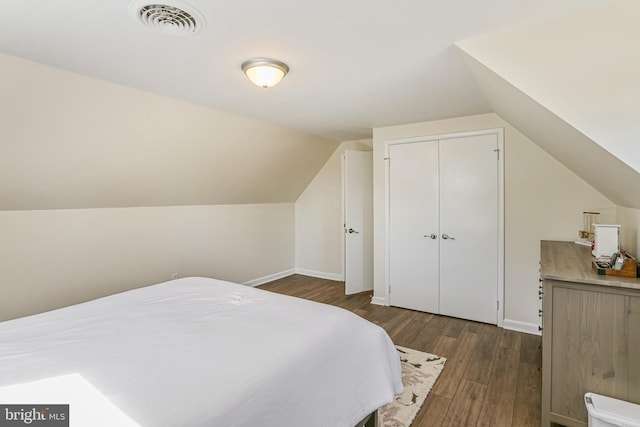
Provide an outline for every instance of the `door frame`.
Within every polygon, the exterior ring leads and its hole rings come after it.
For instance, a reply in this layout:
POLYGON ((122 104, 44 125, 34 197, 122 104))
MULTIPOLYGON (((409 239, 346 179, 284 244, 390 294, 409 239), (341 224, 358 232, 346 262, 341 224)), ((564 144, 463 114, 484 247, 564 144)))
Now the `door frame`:
POLYGON ((464 137, 495 134, 497 136, 498 150, 498 235, 497 278, 498 278, 496 299, 498 303, 497 312, 497 326, 502 327, 504 322, 504 232, 505 228, 504 205, 504 127, 483 130, 453 133, 396 139, 384 141, 385 183, 385 199, 384 236, 385 258, 384 297, 384 305, 390 306, 390 254, 389 250, 390 234, 390 185, 389 162, 389 149, 390 145, 434 141, 439 141, 464 137))

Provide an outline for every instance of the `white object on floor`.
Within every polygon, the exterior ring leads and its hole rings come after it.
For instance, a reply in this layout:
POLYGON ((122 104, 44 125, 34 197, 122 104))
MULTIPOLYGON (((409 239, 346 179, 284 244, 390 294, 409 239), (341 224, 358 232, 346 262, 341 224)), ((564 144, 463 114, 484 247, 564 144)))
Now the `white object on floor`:
POLYGON ((584 398, 588 413, 588 427, 640 427, 640 405, 608 397, 593 393, 586 393, 584 398))

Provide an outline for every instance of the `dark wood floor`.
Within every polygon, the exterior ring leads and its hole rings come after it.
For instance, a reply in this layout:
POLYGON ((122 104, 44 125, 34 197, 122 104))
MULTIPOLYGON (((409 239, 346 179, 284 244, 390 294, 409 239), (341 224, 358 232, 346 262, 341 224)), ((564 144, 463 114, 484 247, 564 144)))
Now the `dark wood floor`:
POLYGON ((384 328, 395 344, 446 357, 447 361, 442 373, 414 421, 412 427, 427 426, 431 427, 442 426, 540 426, 541 404, 541 337, 505 330, 491 325, 392 307, 371 305, 371 292, 348 296, 344 296, 344 283, 297 275, 293 275, 259 287, 267 290, 343 307, 384 328))

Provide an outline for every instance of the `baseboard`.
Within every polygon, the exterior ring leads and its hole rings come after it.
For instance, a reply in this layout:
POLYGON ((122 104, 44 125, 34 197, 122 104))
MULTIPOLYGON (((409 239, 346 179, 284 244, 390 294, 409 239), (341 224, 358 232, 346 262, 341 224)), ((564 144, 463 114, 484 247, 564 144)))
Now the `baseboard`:
POLYGON ((296 268, 294 273, 307 276, 325 279, 335 281, 344 281, 342 275, 330 273, 321 272, 309 270, 296 268))
POLYGON ((269 282, 295 274, 295 271, 292 269, 270 275, 258 278, 241 284, 253 287, 261 285, 269 282))
POLYGON ((378 297, 374 296, 373 298, 372 296, 371 304, 383 306, 387 306, 386 302, 384 297, 378 297))
POLYGON ((530 323, 513 320, 508 319, 504 319, 503 328, 506 329, 536 335, 541 335, 541 331, 539 329, 539 325, 530 323))

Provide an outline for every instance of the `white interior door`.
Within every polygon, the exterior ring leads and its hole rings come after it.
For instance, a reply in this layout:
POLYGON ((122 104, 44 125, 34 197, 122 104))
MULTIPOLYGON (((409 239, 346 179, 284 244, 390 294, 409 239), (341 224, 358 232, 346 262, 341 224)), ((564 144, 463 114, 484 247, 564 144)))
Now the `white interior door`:
POLYGON ((343 166, 344 205, 345 271, 345 294, 353 294, 373 289, 373 191, 372 152, 355 151, 347 150, 344 157, 343 166))
POLYGON ((440 171, 440 314, 495 324, 497 323, 498 277, 498 140, 496 133, 443 140, 439 145, 440 171))
POLYGON ((435 313, 439 313, 439 278, 438 265, 439 261, 438 186, 438 141, 430 141, 389 145, 389 217, 389 265, 390 305, 435 313))

